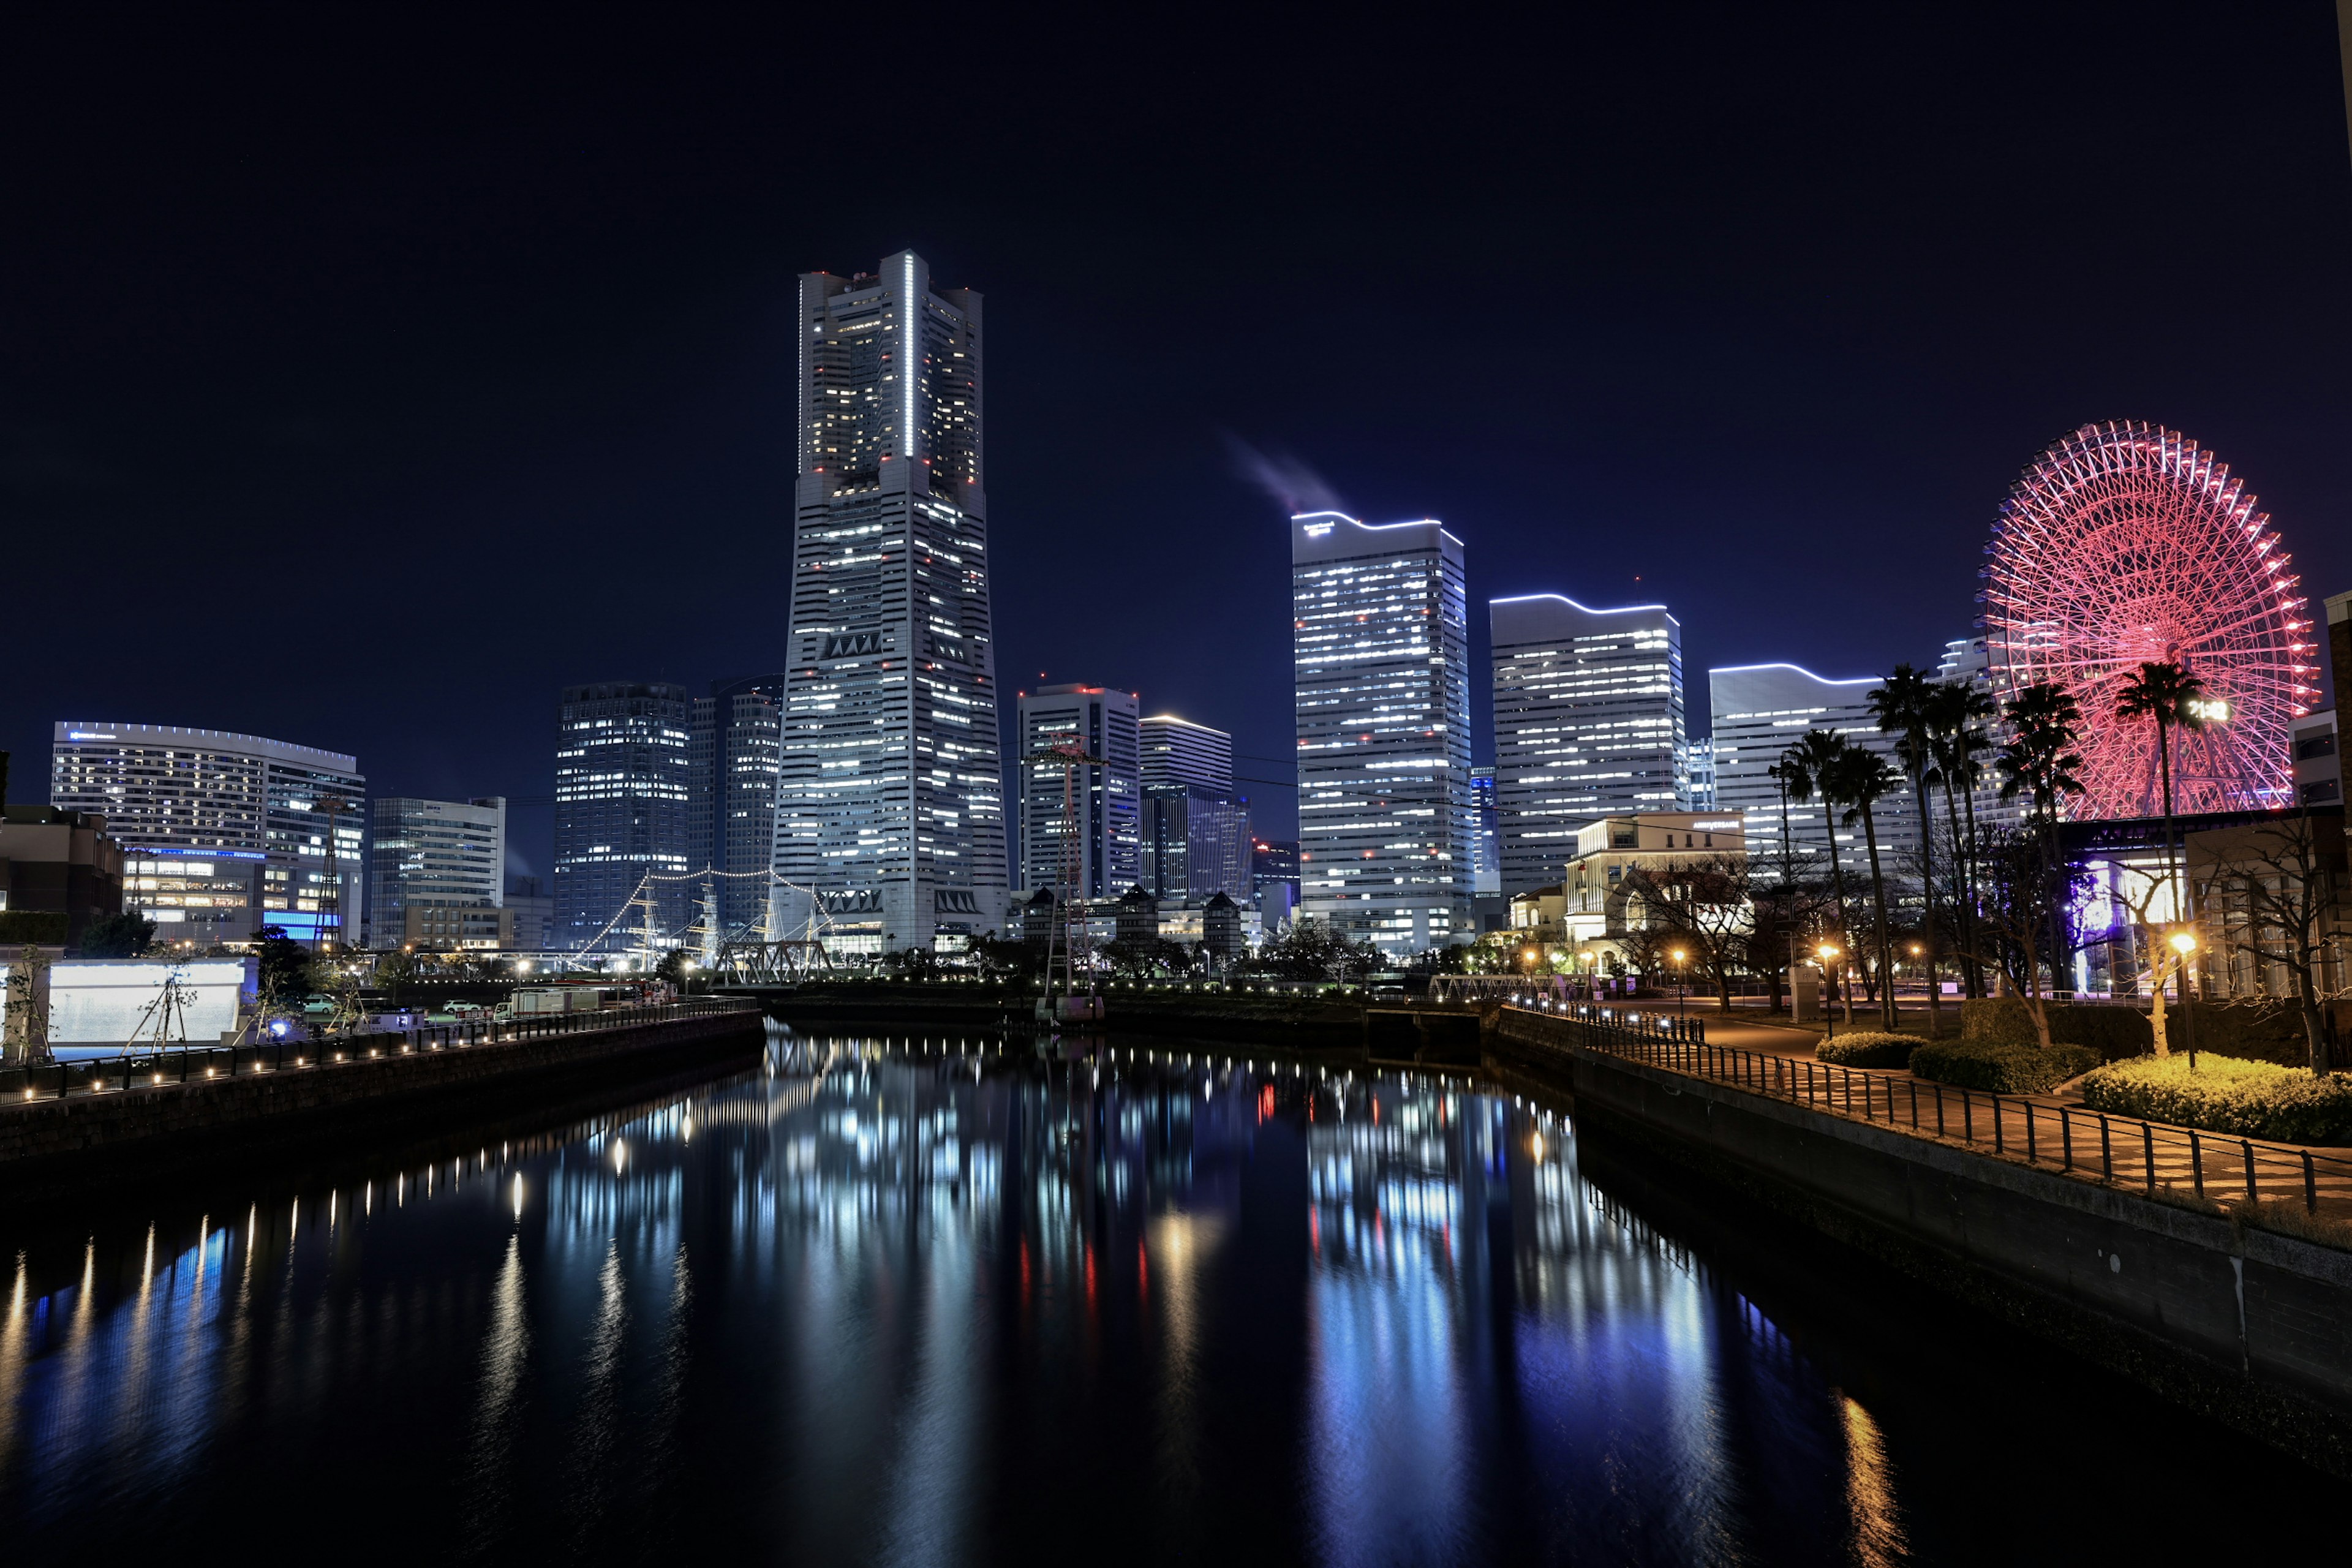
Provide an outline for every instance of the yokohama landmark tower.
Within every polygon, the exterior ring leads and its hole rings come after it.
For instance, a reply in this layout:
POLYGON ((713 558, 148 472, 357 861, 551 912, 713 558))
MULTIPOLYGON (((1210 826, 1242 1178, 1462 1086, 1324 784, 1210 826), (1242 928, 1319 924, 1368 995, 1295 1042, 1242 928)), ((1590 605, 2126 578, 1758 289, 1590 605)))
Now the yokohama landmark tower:
POLYGON ((800 280, 797 475, 786 687, 777 798, 774 868, 782 880, 770 930, 778 937, 798 934, 813 893, 830 921, 825 940, 835 953, 951 946, 1001 924, 1008 889, 990 605, 982 413, 982 297, 967 289, 936 289, 920 258, 900 251, 870 275, 803 274, 800 280))

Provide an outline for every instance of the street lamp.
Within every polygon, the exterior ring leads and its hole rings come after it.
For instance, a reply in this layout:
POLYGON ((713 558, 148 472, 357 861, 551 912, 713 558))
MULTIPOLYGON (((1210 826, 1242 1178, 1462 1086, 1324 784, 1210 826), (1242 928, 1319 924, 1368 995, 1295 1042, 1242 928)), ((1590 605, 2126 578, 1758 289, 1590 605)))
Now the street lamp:
POLYGON ((1671 957, 1677 969, 1678 985, 1678 1016, 1686 1016, 1686 963, 1687 954, 1685 949, 1677 948, 1671 951, 1671 957))
MULTIPOLYGON (((1825 974, 1830 973, 1831 967, 1839 956, 1839 950, 1834 944, 1824 942, 1819 946, 1818 952, 1825 974)), ((1825 1004, 1822 1009, 1825 1040, 1833 1037, 1834 1025, 1834 1011, 1825 1004)))

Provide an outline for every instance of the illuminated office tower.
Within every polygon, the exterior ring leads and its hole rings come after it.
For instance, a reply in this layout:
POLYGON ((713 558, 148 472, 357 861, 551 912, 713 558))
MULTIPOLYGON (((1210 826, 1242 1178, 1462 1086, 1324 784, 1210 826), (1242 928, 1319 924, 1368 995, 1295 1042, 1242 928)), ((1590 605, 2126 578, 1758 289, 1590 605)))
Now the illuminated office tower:
POLYGON ((1320 511, 1292 519, 1296 721, 1297 732, 1302 913, 1325 920, 1351 939, 1370 940, 1392 957, 1473 939, 1468 676, 1463 543, 1433 521, 1370 527, 1342 514, 1320 511))
POLYGON ((1231 734, 1171 715, 1158 715, 1141 719, 1141 779, 1146 787, 1193 784, 1228 793, 1234 789, 1233 748, 1231 734))
MULTIPOLYGON (((769 868, 773 850, 774 815, 784 677, 775 675, 715 681, 709 696, 692 700, 690 714, 689 869, 709 871, 721 942, 756 935, 762 930, 770 900, 769 868)), ((698 881, 691 893, 698 900, 704 895, 698 881)))
POLYGON ((1079 685, 1053 685, 1019 697, 1017 732, 1020 740, 1022 890, 1032 894, 1051 888, 1090 900, 1115 900, 1137 884, 1139 874, 1139 825, 1141 797, 1136 698, 1129 691, 1079 685), (1074 773, 1059 762, 1036 760, 1042 753, 1070 746, 1103 763, 1077 765, 1074 773), (1069 829, 1074 816, 1076 828, 1075 858, 1069 829))
POLYGON ((699 868, 688 829, 692 784, 688 689, 667 683, 606 682, 564 688, 560 701, 554 815, 554 939, 562 949, 621 952, 638 948, 646 911, 623 911, 648 874, 662 879, 646 884, 653 902, 651 920, 656 943, 685 943, 695 892, 685 874, 699 868))
MULTIPOLYGON (((1008 870, 992 654, 983 453, 982 299, 972 290, 935 289, 920 258, 900 251, 872 275, 803 274, 800 280, 795 508, 786 676, 773 859, 778 874, 821 901, 831 917, 827 944, 837 952, 954 946, 1001 923, 1008 870)), ((782 890, 773 921, 788 931, 806 918, 806 895, 782 890)))
MULTIPOLYGON (((1747 845, 1759 875, 1777 876, 1783 837, 1782 793, 1770 769, 1811 730, 1828 730, 1878 753, 1900 770, 1895 738, 1877 730, 1866 695, 1883 682, 1876 677, 1829 680, 1791 664, 1712 668, 1707 675, 1716 762, 1715 788, 1717 810, 1744 815, 1747 845)), ((1787 833, 1798 876, 1826 875, 1828 848, 1832 833, 1842 867, 1868 875, 1868 852, 1863 827, 1829 822, 1818 795, 1812 801, 1787 803, 1787 833)), ((1896 876, 1902 857, 1916 846, 1916 815, 1907 787, 1884 797, 1873 806, 1883 870, 1896 876)))
POLYGON ((156 921, 158 942, 197 948, 248 939, 263 925, 277 925, 300 942, 357 942, 363 907, 366 784, 352 756, 244 734, 173 726, 68 721, 54 726, 50 799, 55 806, 100 815, 124 852, 124 907, 156 921))
POLYGON ((1559 882, 1581 827, 1603 817, 1683 809, 1688 803, 1679 763, 1685 740, 1679 623, 1659 605, 1593 610, 1559 595, 1538 595, 1490 601, 1496 804, 1499 816, 1501 891, 1512 896, 1559 882))

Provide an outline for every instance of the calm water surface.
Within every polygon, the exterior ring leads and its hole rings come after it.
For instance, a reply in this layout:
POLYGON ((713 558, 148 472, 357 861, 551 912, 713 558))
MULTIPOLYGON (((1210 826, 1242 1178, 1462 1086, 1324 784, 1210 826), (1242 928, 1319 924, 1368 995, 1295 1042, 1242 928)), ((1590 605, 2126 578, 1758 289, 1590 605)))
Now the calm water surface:
POLYGON ((1718 1563, 2167 1561, 2207 1547, 2243 1562, 2343 1509, 2336 1485, 1867 1270, 1864 1265, 1579 1133, 1559 1110, 1455 1079, 1368 1075, 1138 1040, 1075 1064, 998 1041, 793 1036, 775 1029, 763 1069, 552 1131, 497 1130, 469 1150, 352 1154, 330 1173, 13 1215, 0 1225, 0 1535, 17 1562, 189 1552, 275 1559, 685 1561, 712 1551, 774 1562, 1147 1561, 1718 1563))

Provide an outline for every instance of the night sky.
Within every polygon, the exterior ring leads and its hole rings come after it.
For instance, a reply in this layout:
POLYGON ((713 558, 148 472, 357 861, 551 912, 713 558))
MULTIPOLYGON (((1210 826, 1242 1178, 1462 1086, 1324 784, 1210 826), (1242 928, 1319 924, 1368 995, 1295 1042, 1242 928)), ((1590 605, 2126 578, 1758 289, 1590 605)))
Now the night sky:
MULTIPOLYGON (((218 727, 356 752, 374 794, 549 795, 557 688, 595 679, 709 679, 776 668, 784 644, 795 273, 865 269, 903 246, 987 299, 986 419, 1000 679, 1100 680, 1236 734, 1244 774, 1289 776, 1286 489, 1378 521, 1436 515, 1467 542, 1483 761, 1486 598, 1554 590, 1598 605, 1661 598, 1682 618, 1694 733, 1706 729, 1707 666, 1788 658, 1836 677, 1877 672, 1969 632, 1981 543, 2011 481, 2045 443, 2088 419, 2162 421, 2214 447, 2275 515, 2314 601, 2351 585, 2352 175, 2332 8, 2317 1, 2236 7, 1871 7, 1847 16, 1652 7, 1530 27, 1514 11, 1353 12, 1308 25, 1231 10, 1073 14, 1016 31, 976 9, 814 8, 749 24, 646 9, 502 23, 388 10, 241 19, 92 10, 71 35, 0 23, 0 609, 14 799, 46 798, 49 723, 65 717, 218 727)), ((517 812, 516 845, 531 871, 550 869, 545 805, 517 812)), ((1265 828, 1289 829, 1290 792, 1253 784, 1265 828)))

